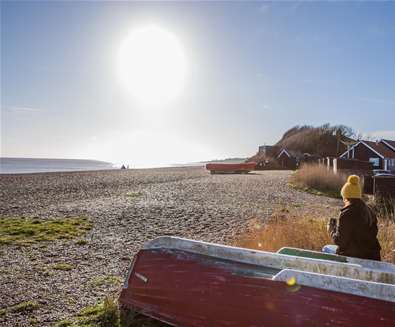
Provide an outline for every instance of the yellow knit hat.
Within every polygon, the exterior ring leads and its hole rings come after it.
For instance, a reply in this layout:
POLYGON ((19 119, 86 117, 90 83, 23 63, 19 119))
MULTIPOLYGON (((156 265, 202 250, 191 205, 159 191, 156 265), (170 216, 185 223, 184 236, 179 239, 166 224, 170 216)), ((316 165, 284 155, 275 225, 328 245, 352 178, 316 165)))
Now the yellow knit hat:
POLYGON ((356 198, 359 199, 362 197, 362 193, 361 189, 360 180, 359 176, 355 175, 350 175, 347 180, 347 181, 344 185, 341 190, 341 194, 344 199, 352 199, 356 198))

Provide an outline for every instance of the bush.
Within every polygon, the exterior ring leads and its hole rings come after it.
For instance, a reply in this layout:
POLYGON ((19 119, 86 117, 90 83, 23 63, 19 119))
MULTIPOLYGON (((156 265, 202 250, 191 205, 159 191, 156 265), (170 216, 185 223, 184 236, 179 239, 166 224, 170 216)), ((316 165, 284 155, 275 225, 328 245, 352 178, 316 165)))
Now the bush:
POLYGON ((294 174, 291 179, 291 184, 294 186, 316 194, 323 194, 338 198, 341 198, 340 192, 341 188, 344 184, 346 182, 347 176, 340 174, 336 174, 332 171, 326 169, 326 167, 313 164, 305 164, 298 170, 294 174))

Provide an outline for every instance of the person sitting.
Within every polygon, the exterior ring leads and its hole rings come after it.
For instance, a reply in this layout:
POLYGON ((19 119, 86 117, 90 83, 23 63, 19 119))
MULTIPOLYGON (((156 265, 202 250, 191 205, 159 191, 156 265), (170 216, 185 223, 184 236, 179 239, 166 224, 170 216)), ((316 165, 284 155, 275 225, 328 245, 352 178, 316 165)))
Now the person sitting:
POLYGON ((381 261, 380 252, 381 248, 377 236, 378 231, 376 214, 373 211, 362 199, 362 194, 360 182, 360 178, 355 175, 350 175, 341 190, 341 194, 345 205, 341 210, 340 216, 337 222, 328 224, 328 231, 333 240, 336 245, 325 245, 322 252, 333 253, 346 256, 381 261))

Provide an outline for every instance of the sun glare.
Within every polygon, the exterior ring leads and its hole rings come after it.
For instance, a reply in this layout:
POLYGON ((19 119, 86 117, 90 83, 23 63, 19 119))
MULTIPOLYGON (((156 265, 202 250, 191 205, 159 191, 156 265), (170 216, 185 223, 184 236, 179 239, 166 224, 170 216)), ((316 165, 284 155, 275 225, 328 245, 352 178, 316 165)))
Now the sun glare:
POLYGON ((154 26, 148 26, 132 30, 122 43, 119 50, 118 63, 118 72, 122 83, 133 96, 138 100, 147 104, 161 104, 178 96, 183 88, 186 74, 186 58, 181 44, 175 35, 161 28, 154 26))

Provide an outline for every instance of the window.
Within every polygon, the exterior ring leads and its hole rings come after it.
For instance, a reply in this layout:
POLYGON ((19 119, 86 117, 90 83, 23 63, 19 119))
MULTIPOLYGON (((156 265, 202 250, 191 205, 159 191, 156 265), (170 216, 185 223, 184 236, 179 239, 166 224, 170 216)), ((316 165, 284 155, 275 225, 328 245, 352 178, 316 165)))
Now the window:
POLYGON ((372 163, 374 167, 379 167, 380 165, 380 158, 369 158, 369 162, 370 162, 372 163))

